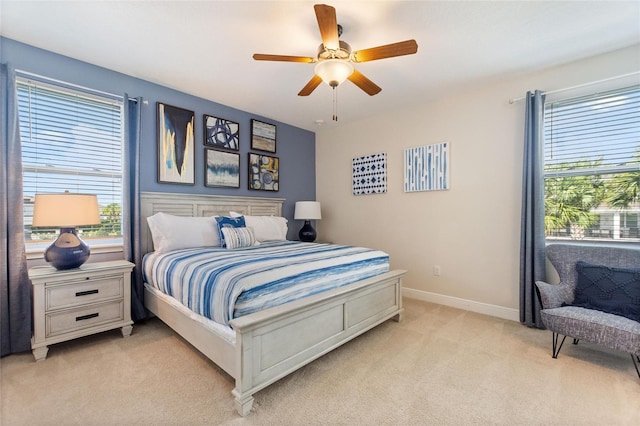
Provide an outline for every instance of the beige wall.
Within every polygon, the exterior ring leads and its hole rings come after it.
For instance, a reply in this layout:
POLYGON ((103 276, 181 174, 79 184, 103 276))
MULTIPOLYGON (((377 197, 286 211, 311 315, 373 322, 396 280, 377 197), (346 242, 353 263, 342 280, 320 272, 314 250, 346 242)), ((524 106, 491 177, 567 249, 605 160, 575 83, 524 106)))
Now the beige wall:
MULTIPOLYGON (((640 70, 640 44, 632 47, 548 70, 503 79, 493 84, 480 86, 462 93, 450 93, 449 97, 379 117, 371 117, 354 124, 322 129, 316 135, 317 200, 321 201, 323 218, 317 225, 320 240, 373 247, 387 251, 391 257, 392 268, 408 270, 405 281, 406 295, 484 313, 517 320, 518 294, 521 186, 524 105, 522 101, 510 104, 509 99, 523 96, 527 90, 537 89, 551 91, 629 73, 640 70), (446 191, 403 193, 403 149, 437 143, 450 142, 451 162, 451 188, 446 191), (351 164, 352 158, 386 151, 388 164, 388 185, 386 194, 354 196, 351 191, 351 164), (433 276, 433 265, 441 266, 441 277, 433 276)), ((562 98, 640 80, 639 75, 633 77, 548 96, 562 98)), ((381 102, 382 98, 363 101, 381 102)))

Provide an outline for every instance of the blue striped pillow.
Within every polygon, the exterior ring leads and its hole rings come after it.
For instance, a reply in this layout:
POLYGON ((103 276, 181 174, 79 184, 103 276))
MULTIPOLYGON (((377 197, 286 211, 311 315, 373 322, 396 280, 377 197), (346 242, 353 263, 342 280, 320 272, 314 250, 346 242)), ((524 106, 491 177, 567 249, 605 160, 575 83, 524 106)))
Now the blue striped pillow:
POLYGON ((252 246, 256 244, 256 240, 253 232, 251 228, 243 227, 238 228, 230 227, 222 227, 221 230, 224 236, 225 245, 227 249, 232 249, 252 246))

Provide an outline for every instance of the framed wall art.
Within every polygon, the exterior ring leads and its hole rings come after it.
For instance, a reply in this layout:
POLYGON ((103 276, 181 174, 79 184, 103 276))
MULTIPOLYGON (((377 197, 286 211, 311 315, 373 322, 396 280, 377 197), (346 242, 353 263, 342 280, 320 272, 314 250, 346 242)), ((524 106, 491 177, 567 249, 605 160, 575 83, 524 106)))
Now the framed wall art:
POLYGON ((239 151, 239 124, 235 122, 228 120, 208 115, 203 115, 204 129, 204 145, 238 151, 239 151))
POLYGON ((276 157, 252 153, 248 153, 248 159, 249 171, 248 186, 250 190, 279 191, 279 159, 276 157))
POLYGON ((352 187, 353 195, 360 195, 386 193, 387 189, 387 153, 378 153, 374 154, 353 158, 352 163, 352 187))
POLYGON ((205 186, 210 187, 223 187, 240 188, 240 154, 212 149, 205 148, 205 186))
POLYGON ((192 111, 158 102, 157 106, 158 142, 158 182, 165 183, 186 184, 191 185, 195 184, 194 124, 195 118, 192 111))
POLYGON ((251 149, 274 153, 276 152, 276 125, 263 122, 258 120, 252 119, 251 122, 251 149))
POLYGON ((414 148, 406 149, 404 153, 404 192, 410 192, 440 190, 447 190, 450 186, 449 174, 450 164, 450 144, 446 142, 437 144, 414 148))

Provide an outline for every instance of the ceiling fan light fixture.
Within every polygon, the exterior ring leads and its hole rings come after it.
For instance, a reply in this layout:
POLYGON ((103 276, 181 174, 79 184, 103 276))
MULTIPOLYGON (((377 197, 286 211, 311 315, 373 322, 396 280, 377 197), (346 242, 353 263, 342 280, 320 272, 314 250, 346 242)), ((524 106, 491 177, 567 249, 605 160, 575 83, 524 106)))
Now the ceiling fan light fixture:
POLYGON ((319 76, 325 83, 334 88, 346 80, 354 71, 353 65, 348 61, 341 59, 327 59, 317 63, 314 70, 315 74, 319 76))
MULTIPOLYGON (((314 8, 322 41, 318 48, 316 58, 310 57, 267 54, 254 54, 253 59, 258 60, 310 63, 317 63, 314 75, 298 94, 298 96, 308 96, 324 81, 334 89, 347 79, 370 96, 377 95, 382 89, 353 67, 352 63, 359 63, 413 54, 417 53, 418 47, 417 42, 413 39, 385 45, 364 49, 353 52, 350 45, 344 41, 339 39, 342 33, 342 28, 337 22, 336 12, 334 7, 324 4, 315 4, 314 8)), ((337 104, 337 91, 333 89, 334 97, 334 106, 337 104)), ((334 108, 334 120, 336 116, 334 108)))

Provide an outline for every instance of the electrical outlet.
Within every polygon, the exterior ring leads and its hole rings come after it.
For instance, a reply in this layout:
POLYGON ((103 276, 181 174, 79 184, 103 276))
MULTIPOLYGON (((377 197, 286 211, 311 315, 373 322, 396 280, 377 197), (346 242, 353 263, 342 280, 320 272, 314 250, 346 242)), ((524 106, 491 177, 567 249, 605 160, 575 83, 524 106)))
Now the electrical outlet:
POLYGON ((433 275, 436 276, 440 276, 441 274, 441 270, 440 265, 434 265, 433 268, 433 275))

